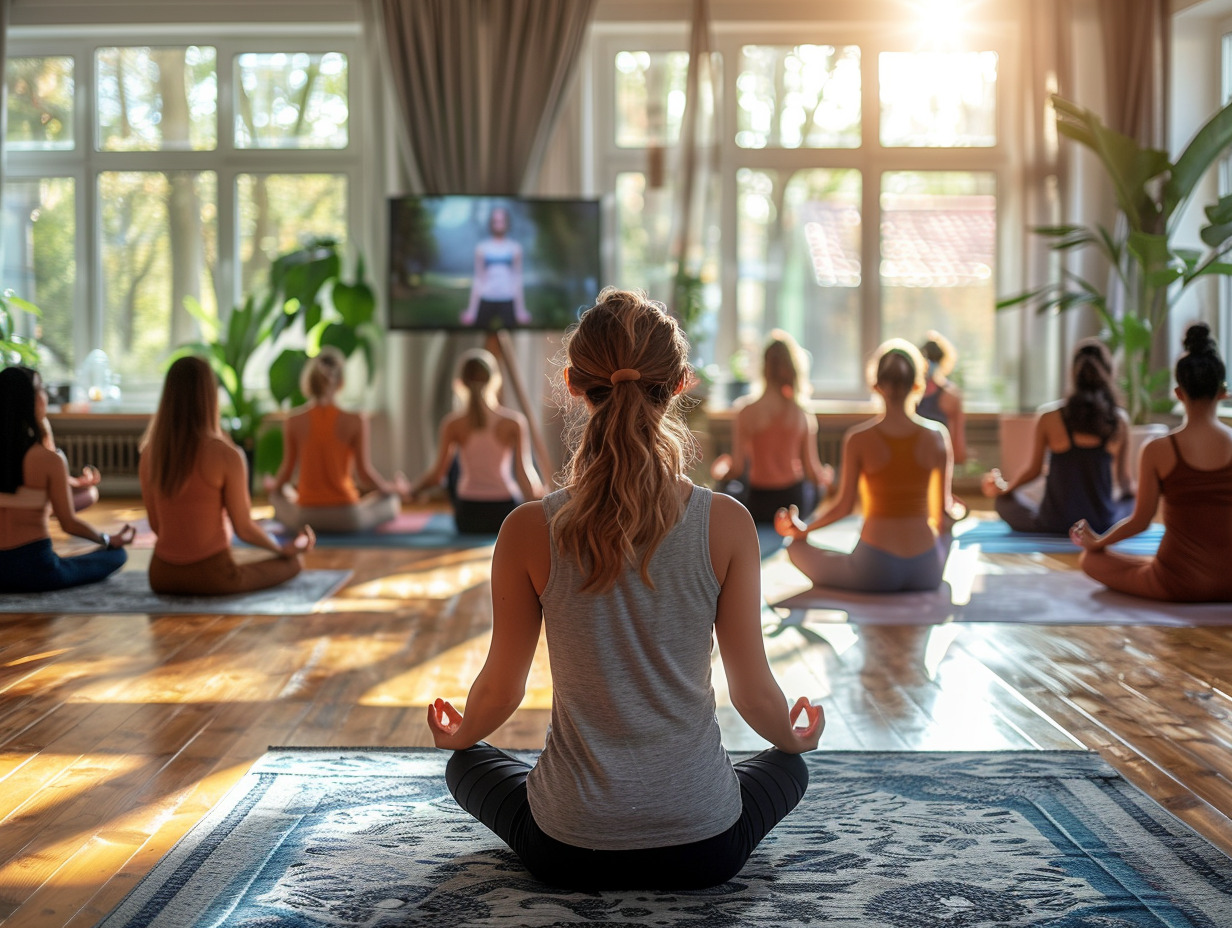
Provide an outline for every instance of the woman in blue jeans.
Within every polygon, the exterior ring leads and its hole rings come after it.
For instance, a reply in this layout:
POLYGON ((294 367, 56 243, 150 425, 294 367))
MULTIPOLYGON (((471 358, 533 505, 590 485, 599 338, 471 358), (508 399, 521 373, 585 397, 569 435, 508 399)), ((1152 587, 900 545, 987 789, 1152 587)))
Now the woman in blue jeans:
POLYGON ((131 542, 136 531, 130 524, 114 535, 98 531, 76 516, 67 464, 45 439, 44 426, 48 398, 37 371, 17 366, 0 370, 0 592, 42 592, 100 581, 120 568, 127 558, 123 547, 131 542), (48 513, 53 512, 64 531, 101 545, 97 550, 75 557, 61 558, 51 547, 48 513))
POLYGON ((492 561, 493 635, 487 659, 468 694, 464 715, 442 698, 428 708, 428 721, 436 746, 453 750, 445 776, 457 802, 505 841, 534 875, 553 885, 589 890, 608 888, 684 889, 715 885, 736 876, 757 844, 801 800, 809 778, 800 754, 816 747, 823 727, 822 711, 803 697, 789 706, 768 665, 760 630, 760 550, 752 518, 736 500, 692 484, 685 475, 690 439, 677 399, 689 381, 688 344, 674 319, 640 294, 607 288, 566 337, 565 385, 587 413, 580 441, 564 474, 563 489, 517 508, 502 525, 492 561), (546 628, 553 686, 552 715, 544 749, 533 767, 483 742, 519 707, 542 627, 546 628), (722 654, 732 703, 754 730, 774 747, 734 766, 723 748, 710 675, 713 640, 722 654))

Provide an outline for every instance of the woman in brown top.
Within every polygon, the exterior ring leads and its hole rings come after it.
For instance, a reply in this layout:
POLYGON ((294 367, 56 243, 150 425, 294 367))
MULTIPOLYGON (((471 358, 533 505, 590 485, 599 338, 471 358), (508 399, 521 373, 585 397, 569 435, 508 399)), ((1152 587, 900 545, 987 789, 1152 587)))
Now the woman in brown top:
POLYGON ((1133 513, 1100 536, 1082 519, 1071 528, 1071 539, 1084 548, 1080 565, 1087 574, 1114 590, 1157 600, 1201 602, 1232 602, 1232 572, 1228 568, 1228 553, 1232 548, 1232 429, 1220 422, 1217 414, 1219 402, 1227 396, 1226 369, 1206 324, 1191 324, 1184 339, 1185 352, 1176 363, 1176 395, 1186 410, 1182 425, 1168 435, 1147 443, 1141 451, 1137 502, 1133 513), (1125 555, 1107 550, 1109 546, 1143 531, 1150 523, 1162 496, 1165 533, 1155 558, 1125 555))

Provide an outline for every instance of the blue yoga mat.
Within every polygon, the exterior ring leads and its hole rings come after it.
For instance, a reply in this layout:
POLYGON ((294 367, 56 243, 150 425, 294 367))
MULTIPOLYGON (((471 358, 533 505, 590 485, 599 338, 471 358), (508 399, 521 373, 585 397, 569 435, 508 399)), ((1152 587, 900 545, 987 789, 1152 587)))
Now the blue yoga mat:
MULTIPOLYGON (((998 520, 973 518, 958 524, 955 528, 955 540, 961 549, 978 545, 984 553, 1077 553, 1081 550, 1065 536, 1024 533, 1012 531, 1004 521, 998 520)), ((1125 553, 1149 556, 1155 554, 1163 534, 1163 524, 1153 523, 1143 532, 1114 546, 1115 550, 1125 553)))
MULTIPOLYGON (((422 549, 469 548, 488 546, 495 542, 497 535, 457 533, 452 514, 442 512, 429 514, 411 511, 403 513, 396 519, 369 532, 349 533, 317 533, 317 545, 321 547, 342 548, 399 548, 422 549)), ((287 535, 287 530, 276 521, 265 522, 266 529, 281 537, 287 535)))

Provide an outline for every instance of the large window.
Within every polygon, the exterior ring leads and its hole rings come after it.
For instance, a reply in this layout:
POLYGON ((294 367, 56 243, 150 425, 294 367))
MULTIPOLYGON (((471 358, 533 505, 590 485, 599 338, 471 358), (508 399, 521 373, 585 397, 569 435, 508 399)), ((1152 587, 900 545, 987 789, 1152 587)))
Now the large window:
POLYGON ((355 32, 332 27, 329 36, 302 29, 293 36, 248 37, 159 34, 125 44, 92 42, 85 36, 10 37, 6 76, 8 112, 3 227, 3 284, 42 307, 41 342, 46 380, 72 381, 89 354, 104 351, 127 407, 149 408, 155 398, 165 359, 176 346, 197 338, 196 322, 185 307, 190 300, 223 317, 251 289, 259 286, 271 259, 315 235, 346 240, 361 155, 358 148, 355 32))
MULTIPOLYGON (((1004 387, 996 354, 996 264, 1000 191, 1010 189, 1013 147, 1003 128, 1010 124, 1001 88, 1012 51, 1012 29, 983 27, 973 39, 956 29, 934 48, 909 24, 795 27, 787 34, 770 26, 718 25, 714 48, 722 83, 719 107, 718 190, 705 240, 708 254, 702 275, 713 317, 694 329, 697 357, 721 379, 748 357, 756 359, 770 329, 785 328, 811 353, 814 393, 821 399, 865 399, 864 360, 882 339, 897 335, 919 344, 929 329, 940 330, 955 343, 961 356, 957 375, 973 405, 996 402, 1004 387)), ((594 48, 598 183, 613 196, 614 281, 645 288, 662 300, 670 293, 673 191, 679 176, 671 147, 681 135, 688 61, 686 36, 614 25, 600 30, 594 48)))

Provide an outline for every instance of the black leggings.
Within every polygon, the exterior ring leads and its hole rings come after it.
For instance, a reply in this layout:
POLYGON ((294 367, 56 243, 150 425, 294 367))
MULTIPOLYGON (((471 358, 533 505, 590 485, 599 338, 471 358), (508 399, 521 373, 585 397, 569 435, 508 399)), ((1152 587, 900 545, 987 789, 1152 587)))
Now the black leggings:
POLYGON ((800 802, 808 783, 807 767, 800 756, 771 749, 734 765, 742 795, 742 814, 730 828, 714 837, 682 845, 628 850, 594 850, 567 845, 545 834, 535 822, 528 803, 526 781, 532 766, 482 742, 452 755, 446 769, 446 784, 459 805, 507 843, 534 877, 557 887, 588 891, 629 888, 671 890, 706 888, 728 881, 740 871, 759 841, 800 802))

